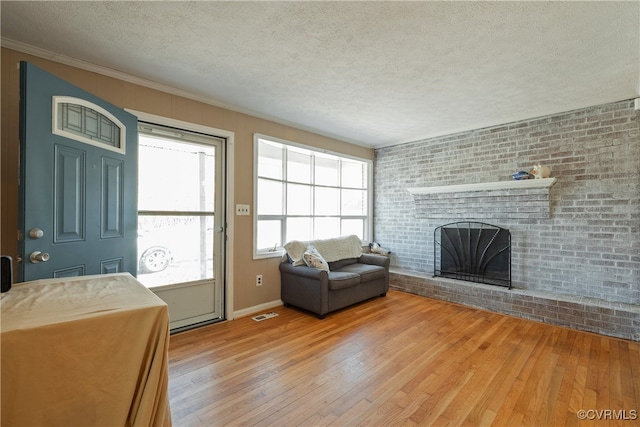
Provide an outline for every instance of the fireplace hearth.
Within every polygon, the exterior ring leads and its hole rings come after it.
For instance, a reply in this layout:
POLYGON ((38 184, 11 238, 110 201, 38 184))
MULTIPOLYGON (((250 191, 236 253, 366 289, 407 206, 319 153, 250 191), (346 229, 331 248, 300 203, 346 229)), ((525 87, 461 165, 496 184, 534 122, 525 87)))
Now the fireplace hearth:
POLYGON ((508 229, 480 222, 464 221, 442 225, 434 229, 434 277, 442 277, 506 287, 511 289, 511 234, 508 229))

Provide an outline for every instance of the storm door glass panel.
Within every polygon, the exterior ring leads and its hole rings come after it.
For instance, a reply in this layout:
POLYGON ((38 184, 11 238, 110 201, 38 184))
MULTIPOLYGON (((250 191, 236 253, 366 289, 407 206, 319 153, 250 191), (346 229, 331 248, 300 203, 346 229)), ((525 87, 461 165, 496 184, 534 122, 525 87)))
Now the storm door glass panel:
POLYGON ((139 256, 138 279, 148 287, 166 285, 208 279, 213 279, 213 216, 163 215, 139 215, 138 252, 139 256))
POLYGON ((142 134, 139 138, 139 155, 140 159, 139 176, 139 210, 213 212, 215 196, 213 187, 214 181, 215 152, 214 147, 181 142, 159 137, 154 137, 142 134))
POLYGON ((214 278, 214 255, 213 250, 215 207, 215 146, 211 146, 173 139, 169 137, 151 135, 140 133, 139 138, 139 155, 138 254, 139 258, 138 279, 148 287, 161 286, 214 278))

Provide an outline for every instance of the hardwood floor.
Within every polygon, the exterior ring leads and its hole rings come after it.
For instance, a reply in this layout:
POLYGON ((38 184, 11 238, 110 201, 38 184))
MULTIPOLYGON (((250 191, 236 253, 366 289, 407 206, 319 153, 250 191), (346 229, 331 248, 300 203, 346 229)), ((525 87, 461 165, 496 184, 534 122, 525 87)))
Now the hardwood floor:
POLYGON ((640 426, 640 343, 611 338, 528 321, 391 290, 387 295, 329 315, 323 321, 296 309, 280 307, 274 310, 279 316, 258 323, 247 317, 174 335, 170 343, 170 398, 174 426, 401 426, 627 426, 640 426), (587 411, 585 421, 578 418, 580 410, 587 411))

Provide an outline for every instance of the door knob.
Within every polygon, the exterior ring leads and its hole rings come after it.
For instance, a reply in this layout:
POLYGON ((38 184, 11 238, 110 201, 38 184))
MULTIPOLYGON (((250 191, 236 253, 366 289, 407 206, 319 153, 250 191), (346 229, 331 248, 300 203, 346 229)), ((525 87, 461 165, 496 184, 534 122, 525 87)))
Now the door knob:
POLYGON ((47 262, 51 256, 47 253, 43 253, 39 251, 35 251, 30 254, 30 260, 32 263, 47 262))
POLYGON ((29 237, 32 239, 38 239, 43 237, 44 235, 44 231, 38 228, 34 228, 29 231, 29 237))

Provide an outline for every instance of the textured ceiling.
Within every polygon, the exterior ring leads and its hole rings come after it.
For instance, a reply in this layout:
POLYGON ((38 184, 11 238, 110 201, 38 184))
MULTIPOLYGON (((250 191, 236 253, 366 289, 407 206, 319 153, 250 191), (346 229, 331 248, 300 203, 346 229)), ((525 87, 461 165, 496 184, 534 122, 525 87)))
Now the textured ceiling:
POLYGON ((1 31, 3 46, 33 47, 100 66, 175 88, 200 100, 363 145, 377 147, 510 122, 638 96, 640 84, 640 2, 180 2, 1 2, 1 31))

